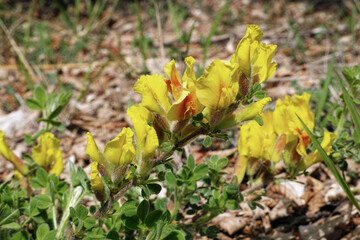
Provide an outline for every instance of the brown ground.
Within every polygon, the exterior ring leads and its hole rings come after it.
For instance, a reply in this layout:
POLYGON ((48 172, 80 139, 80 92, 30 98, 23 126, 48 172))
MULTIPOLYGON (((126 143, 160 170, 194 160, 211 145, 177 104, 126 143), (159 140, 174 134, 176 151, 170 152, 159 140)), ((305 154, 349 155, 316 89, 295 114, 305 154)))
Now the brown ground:
MULTIPOLYGON (((133 85, 141 73, 143 62, 140 49, 133 46, 134 38, 139 37, 138 22, 132 3, 121 2, 111 16, 111 0, 88 34, 91 38, 86 47, 70 61, 66 61, 57 54, 51 62, 41 55, 36 58, 32 57, 37 49, 35 45, 26 48, 18 39, 17 34, 24 34, 24 30, 29 22, 28 14, 31 3, 26 1, 15 3, 6 0, 1 6, 5 6, 12 11, 0 10, 0 18, 5 24, 18 47, 10 44, 9 37, 0 34, 0 129, 5 130, 9 145, 20 156, 30 152, 30 148, 23 141, 24 135, 28 133, 34 134, 40 127, 35 120, 39 115, 25 107, 23 101, 32 94, 27 88, 24 74, 18 69, 16 48, 30 61, 36 76, 32 79, 35 84, 46 83, 46 76, 56 74, 63 84, 73 84, 75 88, 73 97, 67 109, 61 116, 61 120, 66 122, 67 129, 63 132, 56 132, 56 136, 60 138, 65 163, 70 160, 83 167, 89 173, 89 159, 85 153, 86 141, 85 133, 90 130, 101 150, 105 142, 117 135, 122 127, 131 124, 125 113, 129 102, 139 103, 140 97, 132 92, 133 85), (90 68, 91 73, 88 80, 93 81, 87 94, 80 102, 76 100, 83 86, 83 79, 90 68), (11 85, 17 94, 9 94, 6 90, 11 85)), ((351 10, 355 5, 359 8, 360 2, 356 0, 352 1, 258 1, 242 0, 232 1, 221 19, 208 54, 207 63, 216 58, 227 59, 234 52, 238 42, 244 34, 248 23, 258 24, 264 32, 264 42, 278 45, 275 60, 278 64, 276 73, 265 85, 268 95, 275 100, 287 94, 294 94, 300 89, 310 89, 319 88, 320 80, 325 77, 330 59, 334 52, 336 69, 360 63, 359 24, 355 25, 355 34, 357 41, 353 40, 348 23, 351 19, 351 10), (288 23, 293 21, 293 27, 288 23), (303 42, 304 50, 300 46, 303 42)), ((310 176, 297 179, 305 184, 296 186, 289 182, 265 186, 267 190, 267 196, 262 200, 265 210, 252 211, 244 205, 242 211, 229 212, 215 219, 213 223, 223 229, 218 238, 225 239, 239 238, 292 239, 320 239, 324 236, 328 239, 357 239, 360 234, 360 216, 355 212, 351 213, 344 195, 336 183, 328 169, 320 163, 310 169, 310 176)), ((140 1, 141 13, 145 35, 152 39, 153 45, 148 51, 146 62, 150 73, 163 73, 162 68, 169 59, 171 48, 186 50, 186 45, 178 42, 165 0, 159 3, 160 20, 163 34, 159 35, 153 5, 146 1, 140 1), (161 38, 163 39, 164 55, 161 54, 161 38)), ((181 31, 188 33, 195 22, 188 53, 201 63, 203 51, 201 43, 202 36, 207 37, 216 15, 224 1, 194 0, 174 1, 175 7, 180 3, 186 10, 186 18, 179 23, 181 31)), ((35 8, 31 22, 44 22, 50 28, 51 46, 58 54, 62 38, 70 47, 76 43, 76 36, 58 17, 59 13, 50 2, 46 6, 35 8)), ((224 150, 223 143, 212 145, 212 152, 207 152, 196 145, 190 147, 189 151, 200 161, 204 155, 216 153, 226 155, 230 150, 224 150)), ((0 157, 0 183, 12 177, 12 165, 0 157)), ((359 166, 349 159, 349 165, 354 172, 359 173, 359 166)), ((79 20, 83 27, 88 21, 83 10, 79 20)), ((39 41, 35 32, 30 38, 31 42, 39 41)), ((339 97, 334 89, 330 88, 335 100, 339 97)), ((236 154, 230 156, 230 163, 235 163, 236 154)), ((50 91, 54 91, 56 85, 47 84, 50 91)), ((66 178, 68 174, 67 168, 60 177, 66 178)), ((352 182, 358 188, 359 180, 352 182)), ((354 20, 359 23, 359 13, 354 20)), ((183 66, 177 58, 180 70, 183 66)))

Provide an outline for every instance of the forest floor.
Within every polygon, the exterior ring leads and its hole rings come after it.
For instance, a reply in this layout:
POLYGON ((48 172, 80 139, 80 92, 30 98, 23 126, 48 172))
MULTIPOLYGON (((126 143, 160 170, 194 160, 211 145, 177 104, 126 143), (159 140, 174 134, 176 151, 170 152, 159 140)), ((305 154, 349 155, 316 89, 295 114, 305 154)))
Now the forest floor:
MULTIPOLYGON (((140 102, 141 97, 133 92, 133 85, 143 72, 163 74, 163 66, 174 57, 181 73, 185 65, 181 62, 188 45, 188 56, 193 56, 201 68, 204 55, 204 42, 209 33, 217 15, 225 1, 196 0, 175 1, 170 12, 165 1, 159 1, 156 8, 151 1, 140 1, 140 11, 143 33, 140 29, 135 2, 122 1, 115 9, 111 8, 113 1, 109 1, 94 21, 86 14, 85 5, 81 5, 77 24, 66 20, 66 14, 48 0, 41 6, 37 6, 35 1, 6 1, 0 4, 0 19, 6 27, 8 35, 2 30, 0 36, 0 129, 4 131, 9 145, 19 157, 31 153, 31 147, 23 141, 26 134, 35 134, 42 126, 36 120, 41 114, 27 108, 23 100, 32 96, 28 83, 46 86, 50 93, 60 88, 72 88, 73 96, 67 108, 60 116, 60 120, 65 121, 66 129, 55 134, 61 140, 64 162, 71 161, 90 172, 90 161, 86 153, 86 132, 91 132, 100 149, 104 149, 104 143, 115 137, 123 127, 132 125, 126 113, 129 104, 140 102), (25 74, 27 67, 19 65, 19 51, 31 67, 34 74, 25 74)), ((334 69, 340 71, 344 65, 350 67, 360 63, 360 14, 352 10, 360 5, 359 1, 274 1, 260 1, 242 0, 231 1, 223 14, 212 38, 206 61, 206 66, 214 59, 228 59, 235 51, 237 43, 244 36, 247 24, 258 24, 264 33, 263 42, 278 45, 274 59, 277 63, 277 69, 273 77, 264 84, 267 94, 273 101, 268 107, 273 110, 276 99, 308 90, 315 96, 320 94, 321 85, 326 77, 330 61, 334 58, 334 69)), ((360 215, 354 210, 329 170, 323 163, 313 165, 308 171, 310 175, 298 177, 297 182, 281 181, 258 187, 267 191, 260 202, 265 208, 252 210, 244 203, 241 210, 227 212, 215 218, 210 224, 218 226, 221 231, 217 236, 221 239, 360 239, 360 215)), ((206 156, 215 154, 230 158, 227 170, 231 176, 237 156, 237 141, 238 131, 234 129, 234 139, 226 142, 215 141, 210 149, 206 149, 196 142, 187 149, 199 163, 206 156)), ((0 156, 0 183, 11 179, 13 173, 11 164, 0 156)), ((358 177, 348 179, 352 187, 360 188, 360 165, 348 158, 349 169, 358 177)), ((339 93, 330 84, 331 101, 339 101, 339 93)), ((70 4, 65 6, 69 17, 73 15, 74 8, 70 4)), ((67 166, 60 177, 68 178, 67 166)), ((316 108, 316 98, 312 102, 312 108, 316 108)), ((249 188, 244 182, 241 187, 245 190, 249 188)))

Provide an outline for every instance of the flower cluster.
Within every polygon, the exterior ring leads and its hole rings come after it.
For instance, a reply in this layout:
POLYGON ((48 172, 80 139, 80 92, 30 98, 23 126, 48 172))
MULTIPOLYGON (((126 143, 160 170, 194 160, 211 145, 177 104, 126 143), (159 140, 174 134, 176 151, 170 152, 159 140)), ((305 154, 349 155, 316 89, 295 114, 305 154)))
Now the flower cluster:
MULTIPOLYGON (((141 76, 135 84, 134 91, 142 96, 142 102, 132 106, 127 112, 133 123, 135 135, 134 144, 132 139, 133 133, 130 128, 124 128, 117 137, 106 144, 104 154, 100 153, 90 133, 87 134, 88 140, 87 153, 93 161, 91 183, 98 196, 103 195, 116 189, 121 189, 124 183, 130 178, 134 177, 141 180, 146 180, 149 175, 154 164, 154 158, 160 154, 158 147, 165 143, 174 147, 168 152, 172 152, 200 134, 213 135, 223 129, 234 127, 244 121, 251 120, 259 116, 262 112, 264 107, 271 98, 264 98, 249 105, 244 99, 251 99, 251 89, 254 84, 264 82, 274 74, 277 64, 271 61, 275 53, 276 46, 259 43, 264 34, 257 25, 248 25, 246 33, 239 43, 235 52, 229 61, 221 60, 214 60, 205 70, 204 74, 197 79, 193 67, 195 60, 192 56, 185 58, 186 68, 181 77, 173 60, 166 64, 164 71, 167 77, 157 74, 141 76), (132 162, 136 171, 130 171, 129 166, 132 162)), ((102 201, 108 197, 98 197, 102 201)))
MULTIPOLYGON (((239 158, 235 167, 235 174, 238 178, 238 182, 242 181, 246 171, 252 181, 253 177, 257 174, 255 182, 263 179, 265 174, 274 173, 275 165, 279 160, 284 159, 287 170, 294 177, 298 172, 303 171, 313 164, 322 160, 321 156, 317 150, 308 154, 306 148, 310 142, 309 138, 297 116, 298 114, 311 131, 314 127, 314 115, 311 111, 309 106, 310 94, 305 92, 301 96, 297 95, 293 98, 287 95, 284 100, 277 100, 275 110, 262 114, 263 126, 261 126, 253 120, 240 127, 240 135, 238 143, 239 158)), ((332 149, 331 143, 335 138, 335 134, 325 131, 321 145, 329 155, 332 149)))

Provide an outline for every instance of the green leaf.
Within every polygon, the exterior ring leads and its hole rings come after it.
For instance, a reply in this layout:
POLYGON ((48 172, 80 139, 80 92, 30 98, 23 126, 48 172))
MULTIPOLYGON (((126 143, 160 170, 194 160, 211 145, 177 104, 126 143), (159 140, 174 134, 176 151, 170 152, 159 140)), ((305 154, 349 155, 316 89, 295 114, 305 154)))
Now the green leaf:
POLYGON ((137 204, 133 201, 128 201, 124 203, 121 207, 121 209, 126 217, 130 217, 136 215, 137 211, 137 208, 135 204, 137 204))
POLYGON ((147 184, 148 187, 151 193, 155 194, 159 194, 161 190, 162 189, 160 185, 155 183, 150 183, 152 184, 147 184))
POLYGON ((266 94, 265 91, 259 91, 255 92, 253 96, 258 99, 263 99, 264 98, 266 94))
POLYGON ((205 148, 209 148, 212 144, 212 140, 210 136, 206 136, 203 141, 203 143, 202 143, 205 148))
POLYGON ((262 117, 260 116, 257 116, 257 118, 256 116, 254 120, 260 125, 258 126, 263 126, 264 123, 262 117))
POLYGON ((31 198, 29 206, 29 217, 35 216, 40 213, 37 207, 37 199, 35 198, 31 198))
POLYGON ((346 181, 341 176, 341 175, 333 162, 326 153, 324 149, 322 148, 320 143, 319 143, 314 135, 311 131, 302 120, 299 116, 297 116, 306 131, 309 136, 311 141, 317 150, 318 150, 322 157, 324 161, 329 168, 333 174, 338 183, 342 188, 349 199, 352 203, 358 210, 360 213, 360 205, 356 199, 353 193, 349 187, 346 181))
POLYGON ((47 185, 48 179, 48 174, 42 167, 40 168, 36 171, 36 177, 40 184, 45 187, 47 185))
POLYGON ((194 168, 193 175, 193 179, 197 180, 201 178, 207 174, 208 170, 208 166, 206 164, 202 163, 198 165, 194 168))
POLYGON ((164 240, 185 240, 185 238, 181 232, 176 230, 172 232, 166 237, 162 239, 164 240))
POLYGON ((191 196, 190 200, 190 204, 197 204, 200 200, 201 199, 197 196, 191 196))
POLYGON ((65 106, 60 105, 62 106, 57 106, 50 114, 48 117, 48 119, 52 120, 53 119, 54 119, 61 113, 65 106))
POLYGON ((22 231, 18 232, 10 239, 15 240, 29 240, 30 238, 29 233, 26 231, 22 231))
POLYGON ((56 239, 57 230, 53 230, 49 232, 44 236, 43 240, 51 240, 56 239))
POLYGON ((195 168, 195 160, 193 156, 193 155, 190 154, 187 160, 187 165, 191 171, 192 170, 195 168))
POLYGON ((66 106, 70 99, 71 99, 72 93, 71 91, 68 92, 64 94, 61 94, 59 100, 59 104, 63 106, 66 106))
POLYGON ((20 214, 18 209, 17 208, 14 212, 8 205, 2 204, 0 206, 0 226, 5 224, 10 223, 14 221, 19 218, 20 214))
POLYGON ((239 208, 239 206, 238 201, 237 201, 233 199, 230 199, 226 201, 226 203, 225 207, 230 210, 234 210, 239 208))
POLYGON ((31 187, 37 190, 40 190, 46 187, 47 186, 45 186, 41 183, 39 182, 37 178, 33 178, 32 180, 31 178, 29 182, 31 187))
POLYGON ((27 98, 25 101, 26 104, 30 109, 35 110, 42 110, 43 108, 40 103, 36 100, 32 98, 27 98))
POLYGON ((337 74, 338 79, 342 89, 344 101, 345 101, 346 105, 349 110, 351 117, 355 126, 355 131, 357 131, 357 135, 360 136, 360 116, 354 103, 351 97, 345 88, 343 83, 339 75, 337 74))
POLYGON ((225 189, 226 193, 231 194, 229 195, 234 195, 238 193, 239 189, 238 191, 238 185, 234 183, 229 184, 228 187, 227 185, 225 189))
POLYGON ((46 103, 46 94, 45 90, 41 87, 36 87, 34 91, 34 96, 37 101, 41 106, 43 108, 45 107, 46 103))
POLYGON ((80 181, 78 175, 77 176, 76 171, 74 165, 71 161, 69 161, 69 165, 70 179, 71 185, 74 187, 80 184, 80 181))
POLYGON ((172 186, 176 186, 177 184, 176 178, 172 172, 167 172, 165 176, 165 180, 168 181, 166 182, 172 186))
POLYGON ((165 142, 160 145, 160 150, 163 152, 170 152, 174 146, 175 145, 171 142, 165 142))
POLYGON ((38 195, 33 198, 36 198, 37 202, 37 208, 42 209, 46 209, 52 204, 51 200, 49 196, 44 194, 40 194, 42 195, 38 195))
POLYGON ((125 224, 126 227, 130 229, 135 230, 139 229, 139 218, 137 216, 134 216, 130 217, 124 217, 123 220, 125 224))
POLYGON ((76 210, 76 212, 75 212, 77 217, 80 219, 84 220, 87 216, 88 214, 88 210, 85 206, 81 205, 79 205, 76 210))
POLYGON ((96 221, 95 219, 91 217, 88 217, 84 219, 84 226, 86 229, 90 229, 91 228, 95 225, 96 221))
POLYGON ((38 227, 38 228, 36 232, 36 236, 38 240, 40 240, 44 239, 45 235, 49 232, 49 228, 48 224, 44 223, 42 224, 38 227))
POLYGON ((112 230, 107 234, 106 239, 109 240, 119 240, 120 238, 119 234, 114 230, 112 230))
POLYGON ((252 86, 252 90, 255 94, 256 92, 261 90, 261 85, 257 82, 252 86))
POLYGON ((137 215, 139 219, 143 222, 144 222, 146 217, 147 217, 149 210, 149 202, 147 200, 143 200, 139 205, 137 209, 137 215))
POLYGON ((13 223, 9 223, 1 226, 2 229, 6 229, 15 230, 21 229, 21 225, 15 222, 11 222, 13 223))
POLYGON ((155 210, 151 212, 150 212, 146 218, 145 221, 145 225, 149 228, 150 228, 154 227, 157 222, 161 218, 162 214, 162 211, 160 210, 155 210))
POLYGON ((226 167, 228 163, 228 159, 226 158, 221 158, 217 161, 217 165, 218 169, 222 169, 226 167))

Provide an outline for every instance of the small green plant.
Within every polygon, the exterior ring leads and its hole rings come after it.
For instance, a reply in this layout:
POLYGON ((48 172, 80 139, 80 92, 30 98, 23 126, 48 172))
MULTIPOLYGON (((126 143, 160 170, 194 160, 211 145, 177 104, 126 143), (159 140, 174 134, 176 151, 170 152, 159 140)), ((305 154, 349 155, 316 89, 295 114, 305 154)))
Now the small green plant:
POLYGON ((31 145, 42 133, 51 131, 54 127, 55 128, 60 131, 66 130, 64 123, 58 120, 59 114, 63 111, 70 100, 73 93, 70 91, 59 94, 55 93, 47 93, 44 88, 39 86, 35 88, 33 93, 34 97, 26 99, 26 104, 30 109, 40 111, 42 112, 42 117, 37 119, 38 122, 42 122, 44 124, 41 130, 39 130, 33 137, 29 134, 25 135, 25 140, 27 144, 31 145))

